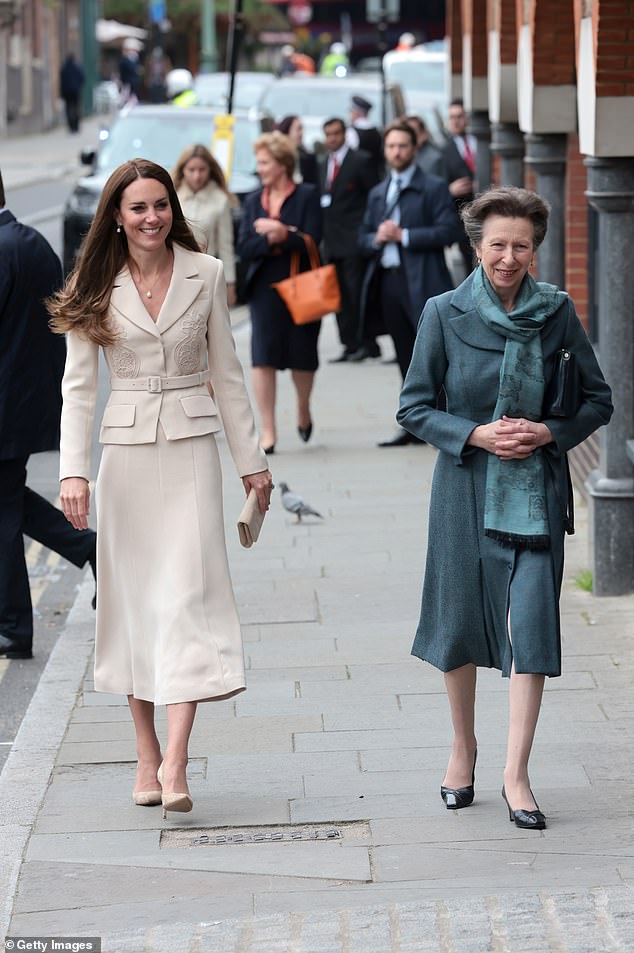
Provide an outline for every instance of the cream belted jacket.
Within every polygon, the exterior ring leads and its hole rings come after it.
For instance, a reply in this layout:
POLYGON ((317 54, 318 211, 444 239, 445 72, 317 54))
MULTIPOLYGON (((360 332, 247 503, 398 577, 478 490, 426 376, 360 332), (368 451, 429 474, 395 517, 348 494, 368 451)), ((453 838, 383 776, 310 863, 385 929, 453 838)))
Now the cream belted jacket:
MULTIPOLYGON (((205 254, 192 252, 174 243, 174 262, 172 278, 156 324, 149 315, 126 267, 117 275, 111 296, 109 316, 120 335, 116 344, 103 349, 113 385, 101 422, 100 442, 107 444, 155 443, 159 421, 168 440, 212 433, 223 428, 239 476, 268 469, 266 458, 261 450, 239 360, 236 355, 227 306, 225 279, 221 262, 205 254), (210 378, 216 400, 209 395, 205 382, 210 378), (166 378, 171 389, 163 389, 166 378)), ((67 334, 67 357, 62 389, 63 400, 60 453, 60 479, 73 476, 90 479, 91 436, 97 392, 99 346, 74 331, 67 334)))

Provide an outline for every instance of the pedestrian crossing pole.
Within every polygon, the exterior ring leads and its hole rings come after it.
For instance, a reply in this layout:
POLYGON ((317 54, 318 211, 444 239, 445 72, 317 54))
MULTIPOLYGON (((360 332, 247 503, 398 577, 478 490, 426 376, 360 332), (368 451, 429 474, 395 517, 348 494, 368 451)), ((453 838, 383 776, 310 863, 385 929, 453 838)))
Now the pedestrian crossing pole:
POLYGON ((244 34, 243 0, 235 0, 234 10, 231 20, 231 29, 229 41, 230 52, 229 67, 230 80, 228 98, 227 112, 231 114, 233 110, 233 105, 235 78, 238 67, 238 60, 244 34))

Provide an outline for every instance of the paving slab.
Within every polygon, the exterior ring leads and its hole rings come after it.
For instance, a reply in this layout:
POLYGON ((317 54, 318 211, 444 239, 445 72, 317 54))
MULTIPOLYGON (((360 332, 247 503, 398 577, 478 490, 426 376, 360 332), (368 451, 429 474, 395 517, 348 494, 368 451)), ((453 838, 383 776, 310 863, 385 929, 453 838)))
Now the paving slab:
MULTIPOLYGON (((87 583, 79 593, 85 605, 62 636, 0 779, 0 850, 11 862, 0 873, 0 932, 102 934, 106 953, 462 953, 630 953, 634 949, 633 746, 634 598, 599 600, 578 589, 573 580, 587 565, 587 519, 583 504, 578 508, 578 533, 570 539, 562 607, 564 676, 547 682, 532 764, 532 782, 550 824, 542 835, 510 825, 500 795, 508 713, 508 683, 495 671, 480 672, 477 717, 479 753, 475 803, 467 811, 447 812, 438 794, 452 736, 442 674, 409 655, 420 603, 433 451, 429 446, 377 451, 376 439, 391 432, 398 385, 396 369, 373 362, 356 368, 324 364, 316 380, 314 442, 304 447, 297 438, 293 396, 284 374, 279 387, 279 443, 272 461, 275 481, 285 480, 323 512, 324 520, 297 525, 274 496, 262 538, 251 551, 240 550, 234 524, 243 496, 222 438, 229 556, 245 638, 248 692, 225 703, 200 706, 192 739, 189 777, 195 804, 191 814, 162 817, 160 809, 136 808, 131 799, 136 751, 125 698, 95 693, 91 675, 93 624, 87 583), (200 833, 246 828, 270 839, 256 844, 198 844, 200 833), (290 838, 321 824, 342 834, 336 843, 290 838), (362 823, 363 839, 346 836, 346 821, 362 823)), ((322 330, 322 355, 338 351, 331 319, 322 330)), ((248 355, 247 328, 237 333, 238 353, 248 355)), ((165 710, 157 710, 158 733, 165 738, 165 710)))

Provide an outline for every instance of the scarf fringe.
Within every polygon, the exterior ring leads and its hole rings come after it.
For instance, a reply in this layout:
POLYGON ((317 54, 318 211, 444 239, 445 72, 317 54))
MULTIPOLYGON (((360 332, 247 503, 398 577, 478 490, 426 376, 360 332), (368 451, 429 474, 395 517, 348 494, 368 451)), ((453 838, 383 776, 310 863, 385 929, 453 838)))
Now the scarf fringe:
POLYGON ((501 545, 506 548, 515 549, 524 549, 534 551, 550 550, 550 536, 546 535, 522 535, 504 532, 492 529, 485 529, 485 535, 497 541, 501 545))

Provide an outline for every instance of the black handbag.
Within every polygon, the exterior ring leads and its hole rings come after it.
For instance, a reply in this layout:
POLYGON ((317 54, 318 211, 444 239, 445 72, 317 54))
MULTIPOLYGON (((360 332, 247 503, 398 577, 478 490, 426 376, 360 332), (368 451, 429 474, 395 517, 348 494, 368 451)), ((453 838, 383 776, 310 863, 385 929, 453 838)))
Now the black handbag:
POLYGON ((555 355, 553 375, 548 390, 545 405, 544 417, 573 417, 578 411, 581 401, 581 384, 579 371, 575 356, 568 348, 561 348, 555 355))

